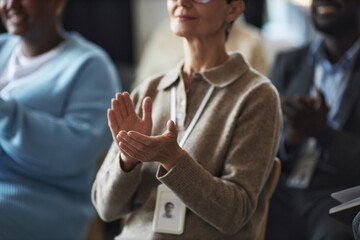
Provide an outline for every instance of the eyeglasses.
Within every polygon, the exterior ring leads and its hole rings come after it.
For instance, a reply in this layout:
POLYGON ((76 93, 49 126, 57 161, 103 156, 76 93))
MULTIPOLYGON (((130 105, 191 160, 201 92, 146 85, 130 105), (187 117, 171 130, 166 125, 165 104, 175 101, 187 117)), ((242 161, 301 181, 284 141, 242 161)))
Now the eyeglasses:
POLYGON ((201 3, 207 3, 211 1, 212 0, 193 0, 194 2, 201 3))
MULTIPOLYGON (((193 2, 200 3, 204 4, 209 2, 212 0, 192 0, 193 2)), ((175 2, 178 0, 168 0, 171 1, 175 2)))
MULTIPOLYGON (((205 4, 206 3, 208 3, 212 0, 192 0, 193 2, 205 4)), ((174 2, 178 0, 167 0, 169 1, 173 1, 174 2)), ((244 0, 245 4, 247 1, 248 0, 244 0)), ((228 3, 232 1, 233 0, 230 1, 228 0, 228 3)))

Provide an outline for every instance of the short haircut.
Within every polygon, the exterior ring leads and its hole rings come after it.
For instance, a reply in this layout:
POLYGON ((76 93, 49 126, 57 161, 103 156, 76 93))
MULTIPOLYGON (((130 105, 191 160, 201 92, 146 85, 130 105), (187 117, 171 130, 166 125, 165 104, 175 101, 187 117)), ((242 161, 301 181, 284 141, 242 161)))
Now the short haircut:
POLYGON ((165 207, 166 209, 169 205, 170 206, 174 207, 174 204, 171 202, 166 202, 165 207))
MULTIPOLYGON (((230 32, 230 28, 231 29, 234 22, 235 21, 231 22, 230 22, 225 32, 225 38, 227 41, 230 32)), ((228 4, 233 1, 235 0, 227 0, 227 2, 228 4)), ((243 0, 246 6, 248 0, 243 0)))

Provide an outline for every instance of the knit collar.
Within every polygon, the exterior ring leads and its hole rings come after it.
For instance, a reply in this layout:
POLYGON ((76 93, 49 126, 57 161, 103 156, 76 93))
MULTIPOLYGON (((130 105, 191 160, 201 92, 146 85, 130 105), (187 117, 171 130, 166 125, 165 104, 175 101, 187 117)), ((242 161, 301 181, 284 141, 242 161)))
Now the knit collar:
MULTIPOLYGON (((210 84, 216 87, 225 87, 229 85, 239 78, 249 69, 249 65, 242 55, 237 52, 231 54, 229 58, 225 63, 210 69, 208 69, 202 72, 193 74, 193 79, 199 76, 210 84)), ((180 78, 181 70, 184 64, 183 59, 178 65, 167 73, 162 79, 158 87, 158 90, 163 90, 169 87, 174 83, 180 78)))

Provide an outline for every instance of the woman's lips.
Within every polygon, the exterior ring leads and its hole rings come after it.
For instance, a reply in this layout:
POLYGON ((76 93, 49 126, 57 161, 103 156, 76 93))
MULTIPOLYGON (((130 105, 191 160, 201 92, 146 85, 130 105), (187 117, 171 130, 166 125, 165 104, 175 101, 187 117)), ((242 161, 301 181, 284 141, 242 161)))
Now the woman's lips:
POLYGON ((191 16, 185 15, 179 15, 175 17, 181 21, 189 21, 197 19, 196 18, 191 16))

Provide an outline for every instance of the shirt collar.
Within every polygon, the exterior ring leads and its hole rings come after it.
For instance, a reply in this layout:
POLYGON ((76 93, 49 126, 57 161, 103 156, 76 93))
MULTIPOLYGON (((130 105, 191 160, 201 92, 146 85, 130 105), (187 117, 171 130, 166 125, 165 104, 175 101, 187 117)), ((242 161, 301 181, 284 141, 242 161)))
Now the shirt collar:
MULTIPOLYGON (((210 84, 216 87, 225 87, 229 85, 235 81, 239 78, 249 69, 249 65, 242 55, 243 54, 237 52, 230 54, 229 59, 225 63, 210 69, 204 71, 199 73, 195 73, 193 76, 199 75, 206 81, 210 84)), ((158 90, 163 90, 169 87, 179 79, 180 77, 181 70, 184 64, 184 59, 178 65, 167 73, 163 78, 158 86, 158 90)))
MULTIPOLYGON (((309 55, 309 59, 310 63, 320 62, 321 63, 326 66, 331 65, 327 59, 326 55, 325 54, 324 49, 322 46, 323 41, 323 37, 319 35, 315 39, 310 46, 309 55)), ((360 49, 360 37, 344 54, 341 58, 339 62, 334 65, 333 67, 338 68, 338 67, 342 68, 346 68, 352 65, 352 64, 355 60, 355 58, 360 49)))
POLYGON ((315 38, 312 42, 310 46, 308 59, 309 59, 310 62, 313 63, 317 61, 321 54, 321 46, 323 41, 323 37, 318 35, 315 38))

